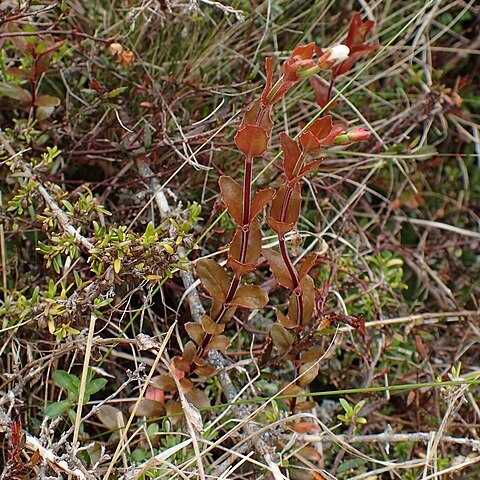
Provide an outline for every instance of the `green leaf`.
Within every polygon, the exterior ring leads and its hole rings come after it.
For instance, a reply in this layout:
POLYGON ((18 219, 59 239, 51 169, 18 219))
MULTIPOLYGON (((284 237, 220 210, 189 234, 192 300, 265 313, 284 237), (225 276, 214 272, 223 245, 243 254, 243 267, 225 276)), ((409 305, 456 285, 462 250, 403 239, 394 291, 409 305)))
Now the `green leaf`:
POLYGON ((340 403, 349 417, 353 415, 353 410, 349 403, 344 399, 342 398, 338 401, 340 401, 340 403))
POLYGON ((107 383, 107 379, 101 378, 100 378, 93 380, 87 384, 85 393, 89 395, 92 395, 96 393, 102 389, 107 383))
POLYGON ((58 386, 70 392, 76 393, 78 396, 78 389, 79 379, 74 375, 68 373, 68 372, 61 370, 56 370, 53 374, 53 378, 58 386))
POLYGON ((64 401, 55 402, 49 405, 46 410, 45 414, 48 418, 53 419, 57 418, 67 411, 71 406, 71 404, 70 400, 62 400, 64 401))

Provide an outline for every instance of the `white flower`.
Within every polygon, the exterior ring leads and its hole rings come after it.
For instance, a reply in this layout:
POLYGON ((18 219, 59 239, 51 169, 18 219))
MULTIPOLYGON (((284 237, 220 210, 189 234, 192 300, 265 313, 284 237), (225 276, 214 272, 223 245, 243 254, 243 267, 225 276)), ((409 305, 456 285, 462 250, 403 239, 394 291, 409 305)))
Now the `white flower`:
POLYGON ((341 44, 340 44, 330 48, 326 53, 329 53, 328 60, 330 62, 341 62, 347 59, 349 55, 350 51, 349 47, 345 45, 341 44))

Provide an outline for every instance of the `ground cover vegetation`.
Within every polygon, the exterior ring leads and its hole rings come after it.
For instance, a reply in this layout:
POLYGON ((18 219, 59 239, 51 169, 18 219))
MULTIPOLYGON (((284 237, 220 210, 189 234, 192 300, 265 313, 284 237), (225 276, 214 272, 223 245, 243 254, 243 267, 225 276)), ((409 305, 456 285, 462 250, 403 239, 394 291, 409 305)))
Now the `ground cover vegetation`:
POLYGON ((0 1, 0 235, 2 291, 0 297, 0 479, 139 479, 472 479, 480 476, 479 319, 480 262, 479 7, 475 1, 215 1, 207 0, 27 1, 0 1))

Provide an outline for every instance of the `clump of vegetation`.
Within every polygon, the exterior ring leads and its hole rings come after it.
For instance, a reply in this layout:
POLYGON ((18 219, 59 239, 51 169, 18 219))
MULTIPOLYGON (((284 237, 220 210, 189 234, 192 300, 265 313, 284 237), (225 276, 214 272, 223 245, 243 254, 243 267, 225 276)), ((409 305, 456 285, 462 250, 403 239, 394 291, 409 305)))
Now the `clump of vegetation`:
POLYGON ((184 478, 292 479, 471 478, 478 476, 478 370, 476 366, 478 322, 478 107, 476 5, 441 1, 407 5, 396 0, 372 5, 336 2, 229 2, 196 1, 40 2, 3 2, 0 8, 0 146, 1 212, 0 235, 2 291, 0 297, 0 479, 41 478, 113 479, 184 478))

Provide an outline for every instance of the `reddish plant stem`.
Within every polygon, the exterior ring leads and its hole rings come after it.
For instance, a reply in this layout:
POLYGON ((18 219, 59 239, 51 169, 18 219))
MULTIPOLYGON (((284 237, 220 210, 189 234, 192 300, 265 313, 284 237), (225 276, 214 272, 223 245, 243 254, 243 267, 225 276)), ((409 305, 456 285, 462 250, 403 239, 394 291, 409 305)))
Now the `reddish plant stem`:
MULTIPOLYGON (((241 230, 241 245, 239 262, 244 263, 246 258, 250 232, 250 223, 252 196, 253 160, 250 156, 245 156, 245 169, 243 185, 243 208, 242 221, 243 225, 239 227, 241 230)), ((229 308, 229 304, 234 298, 239 287, 242 276, 234 276, 229 287, 226 297, 218 314, 213 320, 217 323, 221 322, 229 308)), ((197 356, 202 357, 205 353, 207 346, 213 336, 210 334, 206 334, 201 345, 197 350, 197 356)), ((268 104, 262 107, 256 116, 255 124, 259 126, 268 108, 268 104)))

